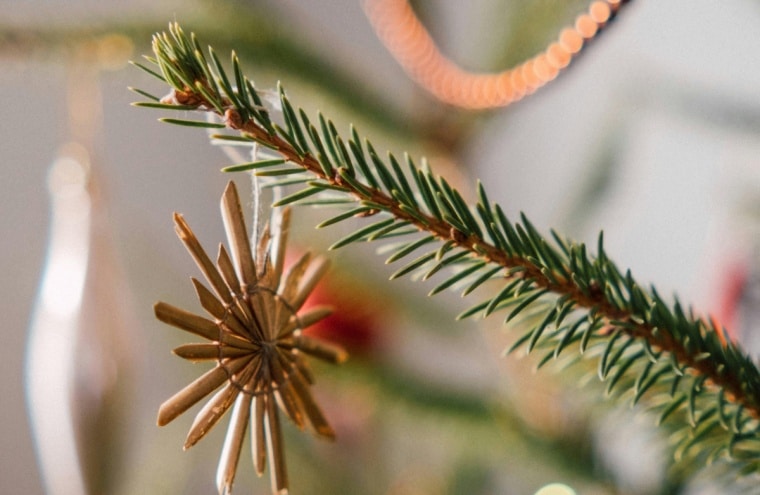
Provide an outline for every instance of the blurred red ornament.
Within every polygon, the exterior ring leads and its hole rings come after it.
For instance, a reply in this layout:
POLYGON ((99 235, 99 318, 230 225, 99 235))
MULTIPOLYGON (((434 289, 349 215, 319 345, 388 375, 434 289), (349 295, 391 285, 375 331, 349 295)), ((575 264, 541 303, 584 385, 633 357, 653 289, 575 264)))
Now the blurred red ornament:
POLYGON ((718 296, 718 307, 715 322, 725 327, 728 333, 732 338, 736 338, 739 331, 741 307, 741 302, 747 286, 749 277, 748 268, 745 263, 737 261, 731 264, 724 272, 724 277, 720 282, 720 293, 718 296))
POLYGON ((381 325, 380 309, 378 305, 377 294, 367 289, 367 287, 347 273, 341 273, 334 265, 309 297, 304 305, 305 310, 313 306, 326 305, 335 309, 331 315, 305 330, 307 334, 331 341, 344 347, 352 357, 364 356, 368 357, 379 351, 382 346, 380 329, 381 325))

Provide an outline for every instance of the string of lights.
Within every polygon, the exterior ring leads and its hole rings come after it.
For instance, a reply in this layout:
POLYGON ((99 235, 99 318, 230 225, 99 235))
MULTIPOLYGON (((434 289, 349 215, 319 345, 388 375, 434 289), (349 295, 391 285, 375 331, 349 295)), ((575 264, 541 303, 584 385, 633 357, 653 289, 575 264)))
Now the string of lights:
POLYGON ((439 100, 451 105, 473 110, 503 107, 522 99, 556 78, 584 48, 594 38, 614 19, 618 12, 630 0, 600 0, 592 2, 588 10, 576 18, 574 24, 561 30, 557 40, 551 43, 544 51, 512 68, 496 73, 474 73, 461 68, 443 54, 410 5, 407 0, 368 0, 365 5, 365 11, 379 38, 412 79, 439 100))

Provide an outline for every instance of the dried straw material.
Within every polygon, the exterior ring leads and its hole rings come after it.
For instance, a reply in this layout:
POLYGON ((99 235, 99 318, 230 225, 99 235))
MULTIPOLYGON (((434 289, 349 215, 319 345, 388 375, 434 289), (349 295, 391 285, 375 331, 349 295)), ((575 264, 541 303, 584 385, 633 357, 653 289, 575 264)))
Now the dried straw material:
POLYGON ((215 361, 216 365, 162 404, 158 414, 158 426, 165 425, 214 392, 214 394, 196 415, 184 444, 185 449, 195 446, 230 408, 232 412, 218 467, 216 481, 219 494, 230 494, 246 432, 250 423, 254 470, 261 476, 269 458, 273 492, 277 494, 287 493, 288 484, 280 416, 282 410, 301 430, 308 426, 321 436, 330 439, 334 438, 334 433, 310 391, 313 378, 304 358, 306 354, 334 363, 346 361, 347 353, 339 347, 302 334, 302 330, 328 316, 329 308, 315 307, 298 315, 299 310, 327 268, 326 260, 306 254, 284 272, 284 256, 290 215, 288 211, 274 210, 272 222, 274 232, 265 227, 254 249, 250 244, 236 186, 230 181, 222 197, 221 207, 229 248, 220 245, 216 263, 211 260, 181 215, 174 215, 176 232, 199 267, 211 289, 196 279, 192 279, 198 298, 209 318, 191 313, 163 302, 155 304, 155 316, 163 322, 203 338, 210 342, 185 344, 173 350, 178 357, 193 361, 215 361))

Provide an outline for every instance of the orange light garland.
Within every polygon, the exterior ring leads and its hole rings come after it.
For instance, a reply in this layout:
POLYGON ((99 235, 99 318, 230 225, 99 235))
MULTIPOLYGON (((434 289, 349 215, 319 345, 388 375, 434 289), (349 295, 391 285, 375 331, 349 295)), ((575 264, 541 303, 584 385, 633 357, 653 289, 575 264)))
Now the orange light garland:
POLYGON ((368 0, 365 4, 365 11, 378 36, 407 73, 421 86, 438 99, 448 104, 468 109, 484 109, 506 106, 523 98, 557 77, 561 70, 567 67, 575 56, 611 21, 618 11, 629 0, 599 0, 592 3, 587 12, 578 16, 573 26, 562 29, 557 41, 552 43, 540 54, 510 69, 494 74, 484 74, 469 72, 459 67, 440 52, 434 41, 409 4, 407 0, 368 0))

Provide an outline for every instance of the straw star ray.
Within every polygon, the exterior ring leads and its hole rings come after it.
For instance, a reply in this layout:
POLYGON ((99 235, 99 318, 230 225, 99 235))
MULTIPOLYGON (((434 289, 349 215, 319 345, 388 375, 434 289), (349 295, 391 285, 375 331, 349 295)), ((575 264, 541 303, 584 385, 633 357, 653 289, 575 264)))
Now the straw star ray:
POLYGON ((328 316, 330 308, 316 307, 298 313, 327 267, 326 261, 306 253, 285 272, 283 263, 290 215, 288 210, 275 210, 274 232, 267 226, 258 240, 254 258, 236 188, 230 181, 222 197, 221 208, 230 250, 220 243, 216 263, 212 261, 182 216, 176 213, 174 217, 176 232, 202 272, 211 289, 193 277, 192 282, 201 305, 211 318, 197 315, 163 302, 155 304, 155 316, 163 322, 203 338, 210 342, 185 344, 173 350, 177 356, 192 361, 215 361, 216 365, 164 402, 159 408, 158 425, 164 426, 218 389, 196 415, 184 444, 185 449, 192 447, 232 408, 232 413, 217 471, 217 487, 220 494, 230 494, 246 432, 250 422, 254 468, 259 476, 263 474, 269 458, 273 493, 287 493, 288 484, 280 419, 280 409, 301 429, 308 426, 321 436, 332 440, 335 435, 309 389, 314 380, 303 355, 307 354, 335 363, 341 363, 348 357, 343 349, 303 334, 302 330, 328 316))

